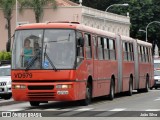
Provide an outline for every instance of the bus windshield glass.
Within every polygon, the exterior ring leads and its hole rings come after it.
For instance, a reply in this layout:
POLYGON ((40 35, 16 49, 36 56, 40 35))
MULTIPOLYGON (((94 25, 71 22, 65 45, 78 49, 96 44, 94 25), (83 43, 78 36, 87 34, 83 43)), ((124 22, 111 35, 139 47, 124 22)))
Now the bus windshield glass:
POLYGON ((75 32, 74 30, 64 29, 36 29, 32 30, 20 30, 16 31, 14 40, 12 56, 12 69, 73 69, 75 65, 75 54, 76 56, 75 49, 75 32))

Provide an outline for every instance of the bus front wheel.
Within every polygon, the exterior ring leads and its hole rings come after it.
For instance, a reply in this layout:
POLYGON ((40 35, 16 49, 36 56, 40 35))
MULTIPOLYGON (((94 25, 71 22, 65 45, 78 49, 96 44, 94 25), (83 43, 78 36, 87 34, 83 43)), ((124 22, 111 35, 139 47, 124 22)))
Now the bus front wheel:
POLYGON ((86 92, 85 99, 81 101, 81 104, 85 106, 89 105, 91 103, 92 95, 92 87, 90 83, 87 83, 86 90, 86 92))
POLYGON ((30 105, 33 106, 39 106, 40 104, 40 102, 36 101, 30 101, 30 105))

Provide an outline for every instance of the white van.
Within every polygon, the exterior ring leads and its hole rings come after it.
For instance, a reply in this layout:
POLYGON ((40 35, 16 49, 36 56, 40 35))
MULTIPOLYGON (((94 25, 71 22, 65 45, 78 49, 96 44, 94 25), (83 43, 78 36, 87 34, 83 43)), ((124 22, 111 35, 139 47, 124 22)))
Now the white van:
POLYGON ((154 82, 155 80, 153 88, 154 88, 156 89, 160 87, 160 59, 154 59, 154 82))
POLYGON ((1 99, 6 99, 6 100, 11 98, 12 97, 11 84, 11 66, 9 65, 5 66, 1 66, 0 69, 0 99, 3 98, 1 99))

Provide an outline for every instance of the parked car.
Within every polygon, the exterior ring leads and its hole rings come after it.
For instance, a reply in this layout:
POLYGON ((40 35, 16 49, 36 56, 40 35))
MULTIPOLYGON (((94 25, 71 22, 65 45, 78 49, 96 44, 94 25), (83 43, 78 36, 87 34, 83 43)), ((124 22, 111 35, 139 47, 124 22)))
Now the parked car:
POLYGON ((156 58, 155 60, 154 58, 154 84, 153 88, 155 88, 156 89, 160 87, 160 58, 156 58))
POLYGON ((5 66, 0 66, 0 98, 5 99, 6 99, 6 100, 11 98, 12 97, 11 84, 11 72, 10 74, 11 70, 11 65, 7 65, 5 66))
POLYGON ((160 87, 160 69, 155 69, 154 72, 154 84, 153 88, 157 89, 158 88, 160 87))

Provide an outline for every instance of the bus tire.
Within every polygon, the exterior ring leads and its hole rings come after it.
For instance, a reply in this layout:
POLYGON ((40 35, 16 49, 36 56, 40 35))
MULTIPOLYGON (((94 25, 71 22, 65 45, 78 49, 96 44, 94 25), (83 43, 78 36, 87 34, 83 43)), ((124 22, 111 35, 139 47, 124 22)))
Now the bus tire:
POLYGON ((145 87, 144 92, 148 92, 149 90, 149 79, 147 75, 146 82, 146 89, 145 87))
POLYGON ((40 104, 40 102, 38 101, 30 101, 30 105, 33 106, 39 106, 40 104))
POLYGON ((109 100, 113 100, 114 99, 115 89, 115 85, 113 79, 111 79, 110 89, 109 100))
POLYGON ((130 78, 129 85, 129 91, 127 93, 128 96, 132 96, 133 92, 133 85, 132 78, 130 78))
POLYGON ((92 87, 90 83, 88 81, 86 88, 86 92, 85 99, 81 101, 81 104, 85 106, 89 105, 91 103, 92 95, 92 87))

